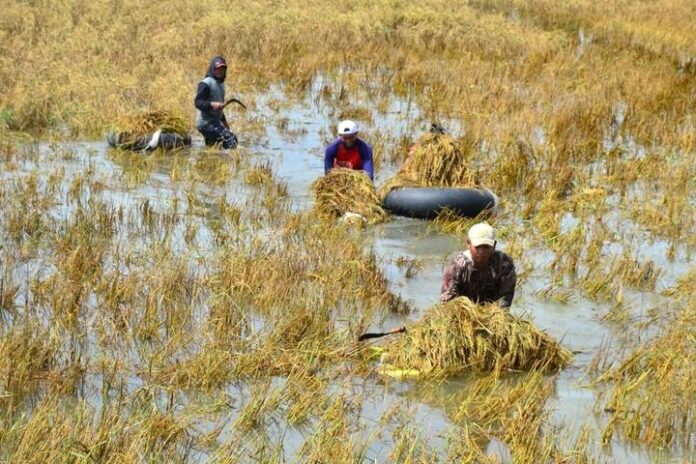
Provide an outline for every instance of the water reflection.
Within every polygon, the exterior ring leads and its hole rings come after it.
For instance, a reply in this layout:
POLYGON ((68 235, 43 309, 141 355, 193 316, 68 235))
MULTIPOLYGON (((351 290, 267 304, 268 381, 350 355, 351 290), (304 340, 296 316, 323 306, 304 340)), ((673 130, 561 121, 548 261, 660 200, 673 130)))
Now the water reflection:
MULTIPOLYGON (((149 155, 109 151, 105 143, 80 143, 71 145, 63 162, 71 175, 90 166, 101 176, 114 178, 104 196, 120 204, 147 200, 152 207, 160 210, 170 208, 175 198, 183 206, 179 212, 197 218, 199 227, 194 239, 203 260, 208 258, 223 223, 235 215, 225 208, 241 204, 256 191, 244 183, 243 172, 258 162, 269 161, 279 180, 287 184, 290 208, 303 210, 311 207, 310 185, 323 171, 323 148, 335 122, 327 109, 313 105, 316 95, 309 94, 308 100, 273 108, 273 93, 257 99, 257 111, 262 114, 276 114, 282 124, 265 124, 264 135, 249 137, 250 142, 237 152, 211 152, 202 149, 202 139, 194 139, 193 147, 168 154, 157 153, 149 155), (181 185, 194 180, 201 183, 197 199, 186 199, 181 185)), ((558 374, 554 398, 548 406, 552 419, 551 425, 566 428, 571 439, 588 420, 595 431, 600 430, 602 418, 593 418, 592 413, 596 399, 594 391, 582 387, 589 380, 584 372, 594 355, 612 335, 612 329, 598 317, 610 305, 579 298, 571 305, 543 301, 537 295, 538 290, 548 285, 549 276, 545 268, 551 258, 546 250, 527 249, 518 264, 533 263, 533 271, 517 293, 513 312, 530 314, 538 326, 547 331, 577 353, 573 365, 558 374)), ((381 259, 392 290, 411 302, 415 310, 409 315, 388 314, 380 328, 390 328, 418 318, 438 299, 442 269, 448 255, 464 247, 462 239, 439 232, 425 221, 394 217, 387 223, 364 230, 365 247, 373 249, 381 259), (411 276, 396 262, 402 257, 419 261, 421 267, 411 276)), ((413 381, 384 383, 383 379, 370 377, 366 379, 353 379, 353 387, 363 398, 360 417, 366 425, 379 424, 383 415, 396 406, 410 410, 435 452, 446 449, 444 438, 454 423, 452 416, 463 399, 470 394, 472 378, 457 378, 435 385, 413 381)), ((373 114, 367 134, 389 133, 396 139, 417 125, 422 115, 412 103, 395 100, 386 112, 373 114)), ((295 456, 307 436, 292 428, 277 424, 274 439, 282 442, 288 456, 295 456)), ((649 461, 657 455, 615 441, 611 446, 614 458, 632 462, 649 461)), ((382 461, 388 456, 392 441, 386 437, 375 442, 370 449, 370 458, 382 461)), ((481 445, 504 461, 510 461, 509 453, 503 443, 492 440, 481 445)), ((249 401, 248 386, 230 388, 228 393, 239 400, 237 412, 249 401)), ((383 164, 374 179, 377 186, 394 173, 398 166, 383 164)), ((617 108, 617 132, 621 125, 621 108, 617 108)), ((563 227, 572 227, 576 220, 569 217, 563 227)), ((540 144, 546 137, 541 131, 537 136, 540 144)), ((23 169, 32 170, 36 165, 27 164, 23 169)))

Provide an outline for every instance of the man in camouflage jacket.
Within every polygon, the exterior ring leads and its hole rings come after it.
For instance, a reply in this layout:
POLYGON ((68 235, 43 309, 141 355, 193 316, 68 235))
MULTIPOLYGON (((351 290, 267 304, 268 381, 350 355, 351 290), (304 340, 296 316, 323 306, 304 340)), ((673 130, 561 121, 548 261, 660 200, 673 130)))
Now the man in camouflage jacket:
POLYGON ((516 273, 513 261, 509 256, 502 252, 495 250, 496 243, 495 232, 491 226, 485 223, 480 223, 471 227, 468 233, 468 249, 457 254, 446 267, 443 276, 440 299, 441 302, 447 302, 459 296, 464 296, 477 303, 499 302, 501 307, 507 308, 512 304, 516 282, 516 273))

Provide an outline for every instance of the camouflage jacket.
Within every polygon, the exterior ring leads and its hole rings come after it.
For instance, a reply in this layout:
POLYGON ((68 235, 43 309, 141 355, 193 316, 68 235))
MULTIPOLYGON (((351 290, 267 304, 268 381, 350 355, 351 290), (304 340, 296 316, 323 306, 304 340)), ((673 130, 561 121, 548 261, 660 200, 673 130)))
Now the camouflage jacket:
POLYGON ((499 301, 501 307, 509 307, 513 301, 516 282, 516 273, 513 261, 509 256, 499 251, 494 251, 490 259, 488 268, 483 270, 476 269, 469 250, 456 254, 444 270, 440 299, 441 302, 447 302, 459 296, 465 296, 475 302, 482 303, 499 301))

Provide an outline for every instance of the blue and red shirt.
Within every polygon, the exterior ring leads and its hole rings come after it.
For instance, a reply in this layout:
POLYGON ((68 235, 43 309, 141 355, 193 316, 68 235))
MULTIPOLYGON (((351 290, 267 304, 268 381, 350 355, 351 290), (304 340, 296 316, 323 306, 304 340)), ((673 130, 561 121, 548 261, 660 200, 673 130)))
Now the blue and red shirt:
POLYGON ((360 139, 356 139, 352 147, 349 148, 345 146, 343 139, 339 137, 326 148, 324 160, 325 175, 335 166, 365 171, 372 181, 374 176, 373 158, 371 146, 360 139))

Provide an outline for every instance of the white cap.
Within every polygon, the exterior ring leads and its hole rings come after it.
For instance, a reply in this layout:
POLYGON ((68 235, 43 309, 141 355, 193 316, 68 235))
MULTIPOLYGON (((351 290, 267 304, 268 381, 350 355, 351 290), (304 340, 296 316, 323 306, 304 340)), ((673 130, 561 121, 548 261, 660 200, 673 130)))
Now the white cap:
POLYGON ((476 224, 469 229, 468 233, 468 237, 471 244, 475 247, 483 245, 495 246, 496 240, 496 235, 494 229, 488 224, 484 222, 476 224))
POLYGON ((338 128, 338 135, 354 135, 358 133, 359 129, 357 124, 351 120, 344 120, 339 123, 338 128))

